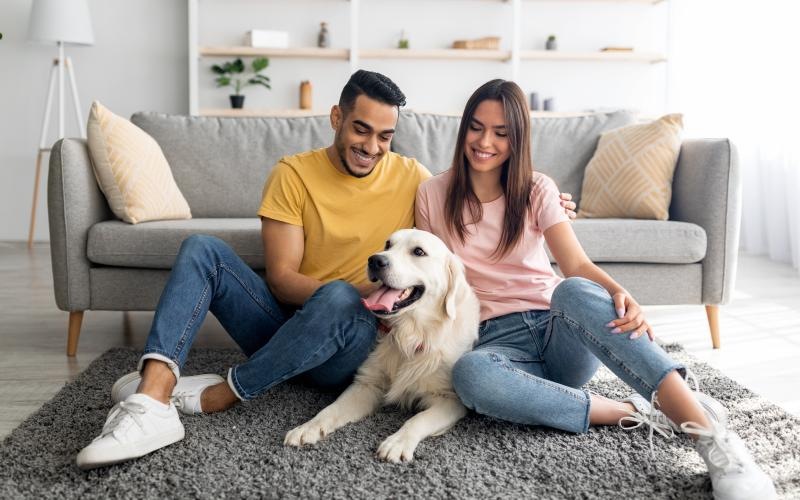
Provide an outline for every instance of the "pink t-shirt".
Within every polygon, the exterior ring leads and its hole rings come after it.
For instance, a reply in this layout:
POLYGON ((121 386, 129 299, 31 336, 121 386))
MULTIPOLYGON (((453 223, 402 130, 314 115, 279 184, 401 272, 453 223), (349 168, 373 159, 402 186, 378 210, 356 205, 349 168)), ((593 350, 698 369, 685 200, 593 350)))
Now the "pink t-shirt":
POLYGON ((418 189, 415 207, 415 224, 417 228, 431 232, 441 238, 445 243, 464 263, 468 281, 476 292, 481 304, 481 321, 515 312, 549 309, 553 290, 562 280, 552 269, 545 248, 544 231, 555 224, 570 221, 560 204, 559 192, 553 180, 539 172, 534 173, 531 201, 532 211, 518 244, 497 261, 492 255, 500 240, 505 210, 505 196, 482 205, 483 219, 476 224, 467 225, 467 238, 463 245, 454 234, 445 229, 444 209, 448 183, 451 175, 449 170, 424 182, 418 189))

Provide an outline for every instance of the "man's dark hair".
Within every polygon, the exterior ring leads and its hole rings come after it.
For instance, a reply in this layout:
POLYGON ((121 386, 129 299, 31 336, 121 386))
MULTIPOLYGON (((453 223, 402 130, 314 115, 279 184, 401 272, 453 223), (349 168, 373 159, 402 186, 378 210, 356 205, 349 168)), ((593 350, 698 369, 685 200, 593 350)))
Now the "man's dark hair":
POLYGON ((363 70, 358 70, 352 75, 342 91, 339 102, 339 106, 345 115, 352 109, 356 100, 359 95, 365 95, 372 99, 400 108, 406 104, 406 97, 395 83, 387 77, 379 73, 363 70))

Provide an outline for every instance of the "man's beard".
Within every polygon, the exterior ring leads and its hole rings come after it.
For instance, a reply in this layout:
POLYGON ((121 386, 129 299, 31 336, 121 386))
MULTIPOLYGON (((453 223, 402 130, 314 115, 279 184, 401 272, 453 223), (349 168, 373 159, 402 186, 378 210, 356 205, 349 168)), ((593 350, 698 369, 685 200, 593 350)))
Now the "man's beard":
POLYGON ((364 173, 360 173, 356 172, 351 168, 346 159, 346 148, 337 138, 336 143, 336 149, 339 156, 341 162, 348 174, 352 176, 357 178, 361 178, 365 177, 369 175, 374 171, 374 167, 368 172, 364 173))

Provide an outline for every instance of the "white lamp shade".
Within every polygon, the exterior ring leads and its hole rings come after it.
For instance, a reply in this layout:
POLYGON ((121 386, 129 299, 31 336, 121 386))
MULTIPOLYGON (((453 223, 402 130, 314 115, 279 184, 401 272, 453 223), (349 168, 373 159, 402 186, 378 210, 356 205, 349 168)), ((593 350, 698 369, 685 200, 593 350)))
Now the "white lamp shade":
POLYGON ((86 0, 33 0, 29 25, 28 36, 30 40, 45 42, 59 42, 75 44, 90 45, 94 44, 94 39, 88 5, 86 0))

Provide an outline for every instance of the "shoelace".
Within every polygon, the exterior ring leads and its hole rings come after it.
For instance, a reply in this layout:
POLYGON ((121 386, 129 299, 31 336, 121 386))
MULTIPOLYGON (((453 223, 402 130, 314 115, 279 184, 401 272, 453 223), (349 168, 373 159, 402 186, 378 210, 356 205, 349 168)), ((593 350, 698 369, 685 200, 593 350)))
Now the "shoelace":
POLYGON ((183 392, 174 393, 170 398, 171 401, 176 408, 180 410, 184 408, 186 403, 185 398, 191 394, 187 391, 183 392))
POLYGON ((735 467, 740 469, 743 465, 741 462, 735 459, 736 455, 725 429, 711 422, 711 428, 704 427, 694 422, 689 421, 681 424, 680 427, 683 432, 697 436, 699 438, 709 438, 712 442, 708 455, 709 462, 716 467, 727 472, 735 467))
POLYGON ((655 450, 653 437, 656 432, 668 439, 675 437, 675 432, 668 422, 668 419, 662 414, 657 414, 655 408, 657 401, 657 391, 654 391, 651 397, 650 406, 650 410, 647 414, 637 411, 631 412, 629 416, 623 417, 618 421, 618 425, 624 429, 629 430, 641 427, 643 425, 648 425, 648 437, 651 456, 654 455, 655 450), (631 424, 633 425, 623 425, 623 423, 631 424))
POLYGON ((111 434, 114 435, 119 429, 119 425, 126 417, 130 417, 138 427, 143 428, 143 423, 140 416, 148 411, 143 405, 133 402, 123 401, 112 407, 111 415, 102 432, 101 437, 111 434))
MULTIPOLYGON (((623 417, 618 421, 618 425, 624 429, 628 430, 638 428, 644 425, 648 425, 648 437, 651 455, 654 455, 654 444, 653 437, 656 432, 668 439, 675 437, 675 432, 670 423, 669 419, 662 413, 656 413, 657 395, 657 390, 651 395, 650 406, 650 411, 646 415, 637 411, 630 414, 630 416, 623 417), (623 425, 624 422, 629 425, 623 425)), ((694 386, 694 391, 699 393, 699 384, 696 376, 690 369, 686 368, 684 380, 694 386)), ((681 428, 683 431, 683 424, 681 428)))
POLYGON ((685 368, 686 374, 684 378, 684 379, 688 385, 691 378, 692 384, 694 387, 694 392, 699 392, 699 384, 697 378, 693 372, 688 368, 685 368))

